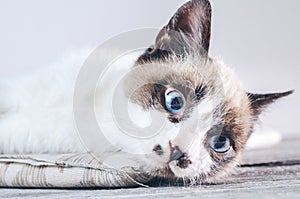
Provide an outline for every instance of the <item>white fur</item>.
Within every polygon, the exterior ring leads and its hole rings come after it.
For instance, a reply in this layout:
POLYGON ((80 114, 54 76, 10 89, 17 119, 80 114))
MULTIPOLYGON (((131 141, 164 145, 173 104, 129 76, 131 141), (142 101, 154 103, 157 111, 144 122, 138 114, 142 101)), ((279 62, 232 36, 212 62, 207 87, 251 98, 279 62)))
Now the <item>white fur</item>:
POLYGON ((0 100, 1 113, 0 120, 0 153, 12 154, 13 153, 58 153, 77 152, 83 150, 77 137, 74 130, 72 103, 72 99, 75 81, 80 67, 87 56, 86 52, 75 55, 71 55, 60 63, 55 64, 30 73, 26 75, 12 79, 3 80, 0 84, 1 85, 0 100))

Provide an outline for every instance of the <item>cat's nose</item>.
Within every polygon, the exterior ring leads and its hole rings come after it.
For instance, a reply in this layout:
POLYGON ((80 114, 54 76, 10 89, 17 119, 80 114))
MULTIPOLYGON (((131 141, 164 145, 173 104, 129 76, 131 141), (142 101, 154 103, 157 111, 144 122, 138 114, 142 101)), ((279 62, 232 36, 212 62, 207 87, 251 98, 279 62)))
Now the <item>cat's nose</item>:
POLYGON ((181 167, 179 168, 186 169, 191 163, 192 165, 192 161, 189 158, 187 154, 187 153, 182 152, 178 146, 173 146, 171 142, 172 141, 169 141, 170 151, 170 158, 168 163, 173 162, 171 161, 176 161, 176 166, 181 167))
POLYGON ((178 160, 186 156, 186 153, 182 152, 178 146, 173 146, 172 142, 170 141, 169 140, 170 153, 170 157, 169 162, 171 162, 175 160, 178 160))
POLYGON ((186 154, 181 151, 178 146, 174 146, 176 147, 172 147, 171 150, 169 162, 176 160, 178 160, 186 156, 186 154))

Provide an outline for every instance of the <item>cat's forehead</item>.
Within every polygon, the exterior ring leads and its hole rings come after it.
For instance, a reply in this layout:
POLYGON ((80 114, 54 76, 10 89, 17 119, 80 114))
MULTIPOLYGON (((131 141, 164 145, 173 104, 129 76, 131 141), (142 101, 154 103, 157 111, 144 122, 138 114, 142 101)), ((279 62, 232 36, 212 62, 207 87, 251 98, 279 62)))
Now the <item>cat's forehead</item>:
POLYGON ((218 82, 221 85, 220 73, 218 64, 210 60, 203 59, 200 57, 189 57, 185 58, 171 57, 167 60, 161 61, 156 61, 144 63, 138 63, 133 67, 125 81, 125 89, 129 92, 127 93, 132 93, 137 90, 147 85, 159 85, 171 87, 183 91, 188 88, 192 90, 196 90, 199 86, 204 86, 212 89, 217 86, 218 82))

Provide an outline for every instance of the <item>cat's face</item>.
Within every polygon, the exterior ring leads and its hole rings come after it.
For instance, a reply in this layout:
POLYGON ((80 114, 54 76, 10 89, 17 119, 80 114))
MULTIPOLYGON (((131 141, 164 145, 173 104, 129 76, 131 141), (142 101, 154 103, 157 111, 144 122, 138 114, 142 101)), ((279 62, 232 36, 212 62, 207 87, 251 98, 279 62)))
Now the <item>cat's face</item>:
POLYGON ((249 94, 243 89, 232 71, 220 62, 208 56, 211 20, 211 8, 208 0, 195 0, 187 3, 178 10, 170 21, 168 25, 164 27, 158 35, 155 44, 140 56, 126 82, 126 90, 131 103, 142 108, 146 115, 149 111, 157 112, 164 120, 166 128, 163 135, 154 142, 146 146, 147 156, 149 160, 149 172, 155 175, 172 178, 184 178, 198 181, 207 181, 227 173, 237 162, 237 158, 244 147, 252 131, 254 123, 263 107, 276 99, 289 94, 285 93, 262 95, 249 94))
POLYGON ((181 177, 192 178, 212 176, 221 171, 236 164, 236 158, 244 146, 251 132, 254 120, 247 94, 241 87, 232 72, 220 63, 214 60, 203 60, 199 57, 187 57, 184 59, 173 58, 162 62, 153 61, 150 63, 137 64, 127 83, 129 93, 133 93, 130 98, 132 103, 136 104, 143 107, 144 111, 155 111, 161 114, 167 127, 165 131, 165 135, 161 136, 152 146, 146 146, 153 151, 148 157, 153 163, 159 174, 162 171, 161 175, 167 175, 164 170, 169 170, 176 177, 181 177), (133 92, 129 88, 136 88, 133 92))

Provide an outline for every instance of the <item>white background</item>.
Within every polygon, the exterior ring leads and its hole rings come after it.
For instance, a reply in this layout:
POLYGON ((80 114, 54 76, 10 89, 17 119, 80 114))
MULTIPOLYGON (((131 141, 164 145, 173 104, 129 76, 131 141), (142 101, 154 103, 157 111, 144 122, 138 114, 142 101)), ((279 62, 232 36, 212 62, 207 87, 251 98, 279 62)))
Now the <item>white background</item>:
MULTIPOLYGON (((116 34, 134 29, 148 27, 161 27, 167 23, 169 19, 178 7, 186 1, 180 0, 122 0, 117 1, 91 0, 0 0, 0 78, 14 75, 46 66, 62 58, 64 54, 87 47, 95 47, 116 34)), ((283 133, 299 133, 300 113, 300 86, 299 82, 300 68, 299 54, 300 50, 300 14, 299 10, 300 0, 212 0, 213 8, 213 23, 211 48, 210 55, 222 58, 227 65, 233 67, 239 75, 247 90, 261 92, 283 91, 296 88, 296 93, 274 105, 263 115, 262 120, 265 125, 278 129, 283 133)))

